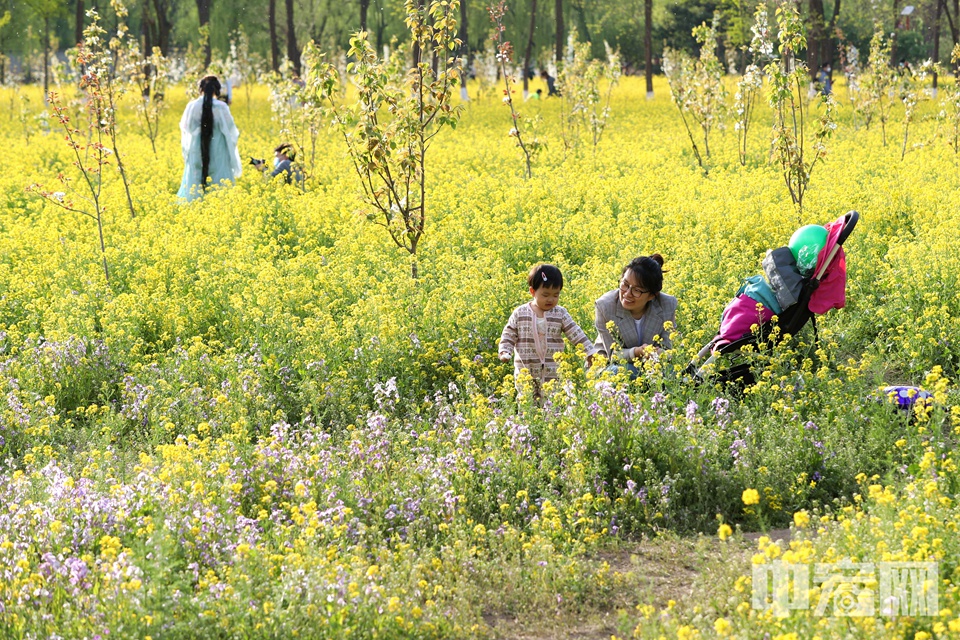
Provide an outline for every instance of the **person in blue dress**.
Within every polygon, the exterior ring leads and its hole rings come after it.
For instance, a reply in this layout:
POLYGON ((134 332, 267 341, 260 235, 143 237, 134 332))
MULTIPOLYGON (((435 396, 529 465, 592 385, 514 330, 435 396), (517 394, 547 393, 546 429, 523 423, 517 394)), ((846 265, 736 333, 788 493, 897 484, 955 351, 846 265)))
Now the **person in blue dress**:
POLYGON ((201 96, 187 104, 180 122, 182 152, 185 166, 181 184, 177 195, 188 202, 200 197, 210 186, 232 181, 240 177, 243 171, 237 147, 239 133, 227 104, 219 99, 221 85, 216 76, 206 76, 198 83, 201 96))
POLYGON ((824 63, 821 67, 818 77, 820 92, 824 95, 830 95, 832 92, 832 80, 831 73, 832 71, 830 63, 824 63))

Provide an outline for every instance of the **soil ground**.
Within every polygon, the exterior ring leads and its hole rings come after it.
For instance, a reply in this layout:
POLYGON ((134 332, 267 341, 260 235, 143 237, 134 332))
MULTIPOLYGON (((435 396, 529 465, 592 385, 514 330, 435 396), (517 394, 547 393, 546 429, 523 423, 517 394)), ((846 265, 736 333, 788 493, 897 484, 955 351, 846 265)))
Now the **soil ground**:
POLYGON ((780 529, 762 533, 744 533, 741 537, 720 542, 716 536, 677 537, 667 536, 637 541, 624 541, 616 549, 602 552, 590 559, 597 563, 606 562, 614 572, 627 576, 628 587, 591 610, 576 614, 566 611, 543 611, 541 615, 507 616, 489 613, 482 617, 497 640, 610 640, 612 635, 630 635, 621 622, 624 611, 629 620, 637 619, 637 604, 650 604, 662 610, 671 599, 684 608, 707 602, 715 595, 716 576, 748 571, 758 538, 764 534, 774 540, 790 540, 790 529, 780 529))

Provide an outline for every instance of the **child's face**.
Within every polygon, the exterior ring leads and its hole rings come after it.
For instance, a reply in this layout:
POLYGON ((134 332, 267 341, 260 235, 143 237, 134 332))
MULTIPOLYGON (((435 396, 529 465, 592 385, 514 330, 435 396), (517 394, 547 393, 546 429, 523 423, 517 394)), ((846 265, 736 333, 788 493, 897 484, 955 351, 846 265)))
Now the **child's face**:
POLYGON ((559 298, 562 288, 549 286, 542 286, 537 289, 530 288, 530 292, 537 307, 544 311, 550 310, 558 305, 559 298))

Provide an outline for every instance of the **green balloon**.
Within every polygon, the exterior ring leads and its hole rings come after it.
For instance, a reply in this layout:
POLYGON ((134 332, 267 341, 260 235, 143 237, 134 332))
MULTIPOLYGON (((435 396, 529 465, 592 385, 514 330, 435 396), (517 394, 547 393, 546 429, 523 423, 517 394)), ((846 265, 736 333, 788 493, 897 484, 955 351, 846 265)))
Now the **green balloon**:
POLYGON ((797 263, 798 269, 802 272, 812 271, 816 266, 818 255, 825 246, 828 235, 827 229, 819 225, 807 225, 796 230, 790 239, 788 245, 797 263))

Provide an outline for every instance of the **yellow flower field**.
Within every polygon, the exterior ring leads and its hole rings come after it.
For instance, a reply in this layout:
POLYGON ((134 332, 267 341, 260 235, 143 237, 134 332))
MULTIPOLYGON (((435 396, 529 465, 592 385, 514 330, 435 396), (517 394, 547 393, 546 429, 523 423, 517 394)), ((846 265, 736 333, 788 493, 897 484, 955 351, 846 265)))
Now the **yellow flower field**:
MULTIPOLYGON (((603 637, 939 638, 960 635, 956 443, 960 422, 956 381, 960 364, 960 163, 939 98, 922 102, 901 161, 902 107, 894 105, 884 147, 879 129, 855 124, 844 85, 837 83, 838 126, 798 213, 769 150, 770 109, 760 104, 742 167, 732 124, 712 134, 707 174, 700 170, 662 77, 647 101, 641 78, 624 78, 613 93, 611 118, 598 147, 564 148, 558 98, 517 105, 546 144, 527 180, 507 109, 495 93, 466 102, 459 127, 442 131, 427 155, 427 222, 417 255, 419 279, 383 228, 369 222, 342 138, 324 130, 305 190, 266 180, 249 165, 238 182, 186 205, 175 198, 183 167, 178 125, 188 92, 171 88, 155 155, 126 94, 120 105, 117 148, 126 167, 136 216, 131 216, 118 172, 110 166, 103 190, 106 282, 94 220, 44 201, 27 187, 65 193, 60 173, 83 193, 63 132, 35 87, 0 88, 0 133, 8 161, 0 184, 0 636, 23 638, 371 637, 386 638, 497 637, 497 617, 525 621, 625 608, 603 637), (679 298, 675 348, 637 382, 586 371, 572 347, 561 359, 561 377, 543 408, 515 389, 511 365, 497 361, 496 341, 512 309, 527 299, 526 272, 537 261, 556 263, 566 276, 561 302, 592 338, 594 300, 615 286, 628 260, 655 252, 666 257, 664 291, 679 298), (818 342, 809 328, 771 354, 758 355, 760 379, 742 394, 692 382, 683 369, 717 330, 721 311, 745 278, 760 272, 764 251, 784 245, 799 225, 829 223, 853 208, 862 219, 847 243, 847 306, 818 318, 818 342), (752 563, 736 564, 736 530, 792 529, 786 541, 760 537, 753 564, 937 562, 938 607, 924 614, 842 616, 809 608, 782 617, 751 602, 752 563), (633 578, 605 564, 602 552, 660 532, 717 534, 731 572, 717 577, 713 601, 674 605, 635 597, 633 578), (934 398, 906 415, 877 390, 889 383, 923 386, 934 398)), ((281 139, 263 86, 234 94, 241 157, 268 157, 281 139)), ((75 90, 57 89, 69 103, 75 90)))

